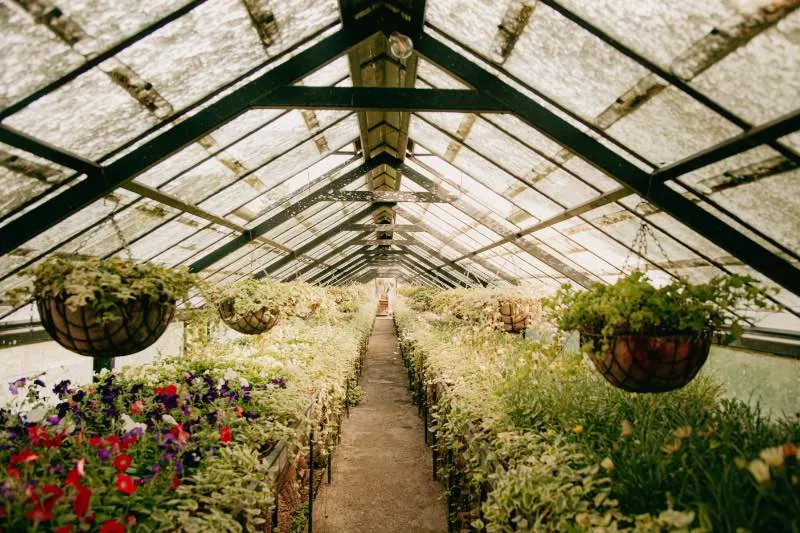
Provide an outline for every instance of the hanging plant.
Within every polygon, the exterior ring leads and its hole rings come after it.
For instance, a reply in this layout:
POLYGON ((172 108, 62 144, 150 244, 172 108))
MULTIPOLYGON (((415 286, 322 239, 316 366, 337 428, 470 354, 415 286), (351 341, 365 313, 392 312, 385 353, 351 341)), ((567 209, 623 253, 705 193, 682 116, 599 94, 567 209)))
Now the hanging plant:
POLYGON ((127 355, 141 351, 156 341, 163 333, 174 314, 176 300, 185 298, 191 288, 198 283, 198 278, 184 269, 173 269, 150 263, 140 264, 128 259, 115 258, 101 259, 95 258, 75 259, 53 256, 36 266, 21 272, 34 278, 32 285, 18 288, 8 294, 9 300, 18 304, 35 297, 43 327, 53 339, 67 349, 82 355, 106 358, 127 355))
POLYGON ((424 298, 430 298, 430 308, 445 317, 450 317, 494 329, 499 329, 511 333, 517 333, 525 331, 539 316, 540 307, 536 298, 517 287, 513 289, 486 288, 482 289, 459 289, 440 291, 424 298))
POLYGON ((249 277, 223 286, 213 287, 208 290, 208 298, 217 309, 222 320, 231 328, 241 333, 249 335, 264 333, 276 325, 282 314, 292 315, 296 299, 290 284, 284 284, 268 279, 259 280, 249 277))
POLYGON ((618 387, 632 392, 662 392, 682 387, 694 378, 708 357, 713 333, 728 330, 723 339, 728 342, 740 337, 743 331, 741 311, 756 309, 775 309, 767 300, 769 290, 755 285, 755 280, 748 276, 733 275, 716 277, 704 284, 692 284, 682 277, 660 288, 653 287, 642 272, 636 272, 612 285, 595 284, 585 291, 577 292, 568 285, 563 286, 547 303, 562 330, 576 330, 580 333, 582 349, 591 355, 591 360, 607 381, 618 387))

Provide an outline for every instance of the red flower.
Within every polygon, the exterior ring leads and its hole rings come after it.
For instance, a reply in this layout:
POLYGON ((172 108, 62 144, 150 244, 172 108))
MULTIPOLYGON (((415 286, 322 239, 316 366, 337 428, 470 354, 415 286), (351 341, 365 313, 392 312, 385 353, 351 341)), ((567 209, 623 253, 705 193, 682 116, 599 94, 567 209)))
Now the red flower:
POLYGON ((77 485, 77 494, 73 503, 73 510, 77 518, 84 516, 88 509, 90 503, 92 492, 89 488, 77 485))
POLYGON ((224 444, 228 444, 232 439, 232 434, 231 430, 229 426, 223 426, 220 430, 220 441, 224 444))
POLYGON ((121 454, 115 458, 114 463, 115 468, 120 472, 123 472, 129 468, 132 462, 132 460, 130 456, 126 454, 121 454))
POLYGON ((243 415, 243 408, 240 406, 236 406, 235 411, 238 417, 242 417, 243 415))
POLYGON ((104 440, 112 449, 118 449, 120 444, 120 437, 117 435, 110 435, 112 436, 105 437, 104 440))
POLYGON ((119 449, 123 451, 127 449, 138 442, 138 438, 133 435, 129 435, 121 440, 120 444, 119 449))
POLYGON ((97 448, 101 448, 104 447, 103 441, 100 437, 94 436, 89 438, 89 444, 93 447, 97 448))
POLYGON ((25 496, 35 504, 39 504, 39 499, 36 492, 35 488, 31 485, 26 485, 25 490, 25 496))
POLYGON ((71 533, 73 528, 73 524, 68 524, 55 529, 55 533, 71 533))
POLYGON ((57 486, 52 484, 46 484, 43 488, 43 493, 46 495, 44 505, 47 511, 51 511, 58 499, 63 495, 63 491, 57 486))
POLYGON ((40 426, 33 426, 28 429, 28 436, 30 440, 32 445, 36 446, 45 445, 49 438, 48 432, 40 426))
POLYGON ((134 514, 130 514, 125 518, 125 522, 128 527, 132 527, 136 525, 137 523, 137 519, 135 515, 134 514))
POLYGON ((52 513, 46 509, 42 507, 36 507, 31 511, 26 514, 27 518, 35 523, 46 522, 50 521, 53 517, 52 513))
POLYGON ((65 480, 64 485, 67 486, 71 485, 77 488, 81 486, 80 481, 80 474, 78 469, 76 467, 70 471, 65 480))
POLYGON ((27 448, 25 448, 21 453, 14 455, 10 458, 11 465, 15 465, 21 463, 28 463, 36 460, 39 456, 27 448))
POLYGON ((101 525, 100 529, 100 533, 125 533, 125 527, 121 524, 113 520, 108 520, 101 525))
POLYGON ((132 494, 136 492, 136 488, 133 480, 130 476, 120 473, 116 474, 116 488, 121 492, 128 495, 132 494))
POLYGON ((170 432, 175 438, 179 443, 183 444, 187 442, 190 436, 188 432, 184 431, 181 424, 175 424, 170 431, 170 432))
POLYGON ((173 476, 171 482, 171 486, 172 490, 176 490, 181 484, 181 481, 176 474, 173 474, 173 476))
POLYGON ((55 447, 59 447, 62 443, 64 439, 65 435, 65 431, 63 431, 52 437, 54 438, 47 439, 44 445, 49 448, 55 447))
POLYGON ((20 472, 18 469, 11 467, 10 466, 7 470, 9 477, 18 480, 20 479, 20 472))
POLYGON ((142 400, 137 400, 131 404, 130 410, 132 414, 139 414, 143 411, 144 407, 144 404, 142 400))
POLYGON ((170 396, 178 394, 177 393, 177 389, 176 385, 172 384, 169 384, 164 390, 165 394, 170 396))

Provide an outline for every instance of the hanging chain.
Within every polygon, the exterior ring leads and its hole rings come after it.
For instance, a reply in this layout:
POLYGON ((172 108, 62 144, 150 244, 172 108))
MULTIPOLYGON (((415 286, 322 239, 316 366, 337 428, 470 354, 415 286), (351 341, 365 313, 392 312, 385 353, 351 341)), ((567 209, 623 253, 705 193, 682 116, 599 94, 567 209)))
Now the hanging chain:
MULTIPOLYGON (((671 265, 671 261, 668 254, 650 225, 646 221, 644 209, 642 209, 641 217, 641 221, 632 241, 629 252, 625 259, 622 269, 624 271, 635 271, 640 270, 639 265, 641 261, 642 266, 641 271, 644 271, 644 266, 649 261, 648 256, 648 243, 650 239, 656 244, 661 254, 666 261, 668 269, 671 265)), ((634 212, 638 212, 640 208, 643 208, 650 204, 643 200, 634 208, 634 212)))
MULTIPOLYGON (((128 242, 115 218, 115 213, 120 205, 120 200, 115 198, 114 202, 114 206, 109 213, 108 218, 116 235, 124 250, 129 261, 133 261, 133 255, 128 242)), ((104 197, 104 205, 105 205, 109 197, 104 197)))

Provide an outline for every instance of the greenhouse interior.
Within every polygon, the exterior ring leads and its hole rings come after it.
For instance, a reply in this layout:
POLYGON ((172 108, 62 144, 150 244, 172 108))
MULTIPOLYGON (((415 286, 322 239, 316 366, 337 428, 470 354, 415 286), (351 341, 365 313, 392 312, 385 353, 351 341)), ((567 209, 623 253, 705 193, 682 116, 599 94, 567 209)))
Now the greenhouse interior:
POLYGON ((408 0, 0 0, 0 532, 412 532, 800 532, 800 0, 408 0))

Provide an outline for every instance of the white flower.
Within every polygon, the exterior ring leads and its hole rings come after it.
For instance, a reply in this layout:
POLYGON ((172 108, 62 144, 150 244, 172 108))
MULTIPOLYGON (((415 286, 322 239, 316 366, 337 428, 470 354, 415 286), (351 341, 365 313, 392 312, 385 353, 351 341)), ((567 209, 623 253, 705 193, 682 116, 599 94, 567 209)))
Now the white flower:
POLYGON ((759 455, 766 463, 775 468, 781 468, 784 464, 784 459, 783 448, 780 446, 777 447, 767 448, 761 451, 759 455))
POLYGON ((168 414, 164 414, 163 416, 162 414, 162 421, 163 421, 174 426, 174 425, 178 425, 178 422, 172 416, 168 414))
MULTIPOLYGON (((122 422, 124 432, 128 433, 137 428, 138 428, 144 433, 147 428, 146 424, 142 423, 138 423, 133 420, 130 416, 126 414, 122 414, 120 418, 122 422)), ((163 416, 169 416, 168 414, 163 416)))
POLYGON ((751 461, 748 467, 749 470, 758 483, 765 484, 769 482, 770 478, 770 473, 769 466, 762 459, 756 459, 751 461))
POLYGON ((239 378, 240 386, 243 388, 250 386, 248 380, 243 377, 241 377, 239 378))
POLYGON ((231 368, 227 368, 223 376, 226 381, 232 381, 239 377, 239 374, 235 370, 231 368))
POLYGON ((44 406, 40 406, 24 412, 23 411, 22 415, 26 422, 33 423, 38 423, 42 421, 47 415, 50 409, 44 406))

